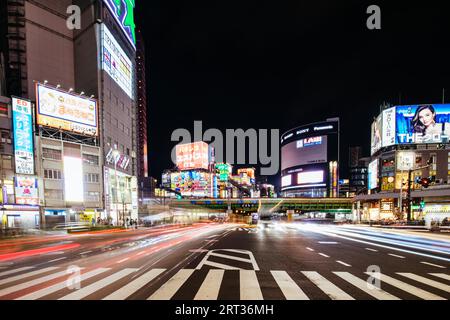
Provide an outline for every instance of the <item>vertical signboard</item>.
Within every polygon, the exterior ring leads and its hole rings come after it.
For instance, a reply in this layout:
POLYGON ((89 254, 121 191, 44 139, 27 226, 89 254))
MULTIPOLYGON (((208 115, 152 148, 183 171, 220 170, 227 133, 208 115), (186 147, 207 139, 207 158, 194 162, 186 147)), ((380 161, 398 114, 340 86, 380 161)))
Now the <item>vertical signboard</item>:
POLYGON ((110 173, 109 168, 105 167, 104 167, 104 186, 105 206, 105 210, 107 214, 108 215, 109 215, 111 210, 110 187, 110 173))
POLYGON ((138 219, 138 184, 137 177, 133 176, 131 179, 131 198, 132 206, 131 219, 136 220, 134 219, 138 219))
POLYGON ((385 147, 393 145, 396 143, 396 109, 397 108, 393 107, 383 111, 382 116, 382 147, 385 147))
POLYGON ((13 122, 14 140, 15 162, 16 174, 33 175, 34 173, 34 158, 33 135, 32 109, 30 101, 13 97, 12 100, 13 122))
POLYGON ((376 189, 378 186, 378 159, 376 159, 369 164, 368 171, 369 171, 368 178, 368 188, 369 190, 376 189))

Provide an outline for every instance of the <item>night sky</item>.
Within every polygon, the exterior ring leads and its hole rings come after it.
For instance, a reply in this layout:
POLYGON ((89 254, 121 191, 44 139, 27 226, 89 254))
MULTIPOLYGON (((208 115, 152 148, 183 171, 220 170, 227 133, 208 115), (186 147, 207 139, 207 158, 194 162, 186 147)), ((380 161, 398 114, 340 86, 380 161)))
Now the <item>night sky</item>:
POLYGON ((370 126, 382 103, 400 104, 442 103, 442 88, 448 92, 446 101, 450 103, 450 12, 444 5, 445 1, 427 1, 428 8, 405 1, 301 1, 266 1, 258 0, 198 1, 137 0, 136 9, 137 27, 142 30, 146 42, 150 165, 151 175, 160 180, 161 171, 171 167, 170 152, 175 143, 170 141, 171 132, 178 127, 193 130, 193 120, 202 120, 204 128, 234 129, 239 128, 278 128, 282 133, 290 128, 336 116, 341 118, 342 146, 342 178, 347 175, 348 146, 361 145, 368 157, 370 142, 370 126), (367 30, 367 7, 372 4, 381 6, 382 30, 367 30))

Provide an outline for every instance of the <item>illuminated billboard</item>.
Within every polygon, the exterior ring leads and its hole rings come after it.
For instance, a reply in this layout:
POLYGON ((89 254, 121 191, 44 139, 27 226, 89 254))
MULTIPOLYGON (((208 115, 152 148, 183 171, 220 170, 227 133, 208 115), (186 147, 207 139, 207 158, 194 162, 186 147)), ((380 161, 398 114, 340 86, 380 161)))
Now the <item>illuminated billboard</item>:
POLYGON ((64 159, 64 174, 65 196, 65 201, 70 202, 75 202, 80 203, 84 202, 84 191, 83 170, 83 166, 82 159, 78 158, 65 156, 64 159))
POLYGON ((207 143, 203 142, 193 142, 195 143, 184 144, 176 146, 176 164, 179 170, 204 169, 208 169, 209 165, 209 147, 207 143))
POLYGON ((328 162, 327 151, 327 143, 328 139, 327 136, 318 136, 301 139, 282 146, 281 153, 281 169, 284 170, 292 167, 311 164, 324 163, 328 162))
POLYGON ((253 168, 242 168, 237 170, 238 175, 240 175, 244 174, 251 179, 255 179, 255 169, 253 168))
POLYGON ((219 181, 225 182, 228 181, 229 177, 232 173, 232 166, 226 163, 219 163, 215 165, 216 170, 218 171, 219 177, 219 181))
POLYGON ((104 2, 111 12, 121 28, 130 44, 135 48, 136 42, 135 25, 134 16, 135 0, 104 0, 104 2))
POLYGON ((15 196, 17 204, 26 205, 39 205, 38 184, 38 179, 31 177, 26 177, 17 176, 15 179, 15 196))
POLYGON ((132 100, 133 98, 133 64, 104 23, 102 25, 102 68, 120 87, 132 100))
POLYGON ((98 136, 97 101, 95 100, 75 95, 40 84, 36 84, 37 110, 37 124, 44 126, 77 133, 81 134, 98 136))
POLYGON ((382 112, 382 131, 381 129, 382 137, 382 147, 385 147, 390 146, 395 144, 396 136, 396 109, 397 108, 394 107, 387 109, 382 112))
POLYGON ((196 171, 185 171, 181 172, 176 172, 171 174, 171 189, 180 192, 184 196, 207 197, 213 196, 212 195, 213 188, 211 180, 211 176, 209 173, 196 171))
POLYGON ((430 143, 448 143, 450 138, 450 104, 433 104, 428 105, 420 105, 398 106, 396 108, 396 119, 397 131, 396 143, 401 144, 430 143))
POLYGON ((12 107, 14 145, 15 164, 16 174, 34 175, 34 154, 33 133, 32 110, 31 102, 23 99, 12 97, 12 107))
POLYGON ((282 177, 282 187, 286 187, 292 185, 292 175, 287 175, 282 177))
POLYGON ((378 159, 375 160, 369 164, 368 171, 368 186, 369 190, 374 189, 378 187, 378 159))
POLYGON ((382 146, 382 115, 379 115, 377 119, 372 123, 371 130, 371 155, 372 155, 378 151, 382 146))
POLYGON ((301 172, 297 174, 297 183, 300 185, 310 184, 323 183, 325 178, 324 177, 324 171, 308 171, 304 172, 301 172))

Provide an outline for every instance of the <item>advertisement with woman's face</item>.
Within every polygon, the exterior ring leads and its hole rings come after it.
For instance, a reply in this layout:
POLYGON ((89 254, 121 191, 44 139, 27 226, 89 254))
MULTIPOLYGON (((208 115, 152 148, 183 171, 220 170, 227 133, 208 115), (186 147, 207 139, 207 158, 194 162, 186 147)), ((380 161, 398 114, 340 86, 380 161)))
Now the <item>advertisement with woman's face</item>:
POLYGON ((450 136, 450 104, 432 104, 428 105, 397 106, 396 111, 397 133, 396 142, 399 144, 428 143, 445 143, 449 142, 450 136))

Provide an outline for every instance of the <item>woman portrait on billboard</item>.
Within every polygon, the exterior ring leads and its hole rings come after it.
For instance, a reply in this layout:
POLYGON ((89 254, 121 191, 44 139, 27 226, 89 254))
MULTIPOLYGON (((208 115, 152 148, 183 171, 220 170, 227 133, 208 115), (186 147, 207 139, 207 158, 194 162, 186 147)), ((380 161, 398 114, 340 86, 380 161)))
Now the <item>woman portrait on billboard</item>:
POLYGON ((436 113, 435 108, 431 105, 423 105, 418 107, 412 120, 413 133, 419 133, 424 136, 426 135, 437 136, 448 139, 450 132, 450 123, 436 123, 436 113))

